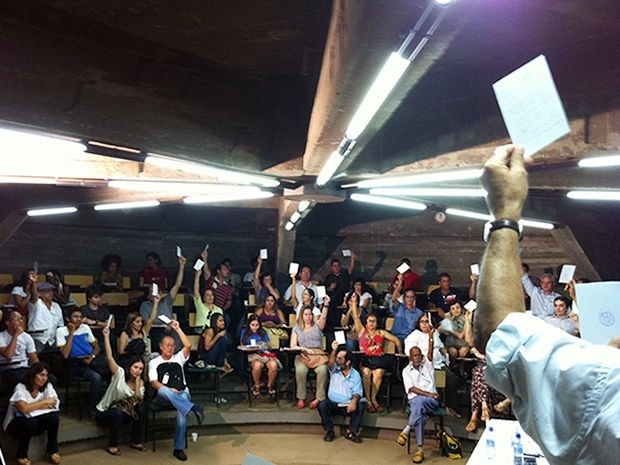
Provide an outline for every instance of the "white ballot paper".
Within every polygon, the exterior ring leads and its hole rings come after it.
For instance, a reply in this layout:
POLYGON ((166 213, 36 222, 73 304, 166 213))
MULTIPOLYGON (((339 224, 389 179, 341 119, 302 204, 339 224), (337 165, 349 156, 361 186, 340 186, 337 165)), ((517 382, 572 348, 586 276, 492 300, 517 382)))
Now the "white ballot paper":
POLYGON ((350 257, 351 255, 351 250, 349 249, 342 249, 342 256, 345 257, 350 257))
POLYGON ((406 263, 402 263, 397 269, 398 273, 403 274, 408 270, 410 269, 410 266, 406 263))
POLYGON ((193 269, 197 271, 201 269, 204 265, 204 261, 200 259, 197 259, 193 267, 193 269))
POLYGON ((322 285, 316 287, 317 289, 317 298, 319 299, 323 299, 326 295, 326 287, 322 285))
POLYGON ((541 55, 493 84, 493 88, 504 121, 513 144, 524 147, 526 156, 530 156, 564 135, 570 132, 570 127, 545 56, 541 55))
POLYGON ((576 269, 576 265, 564 264, 561 270, 561 272, 558 281, 560 283, 566 283, 570 282, 573 278, 576 269))
POLYGON ((581 283, 575 286, 577 301, 579 304, 579 317, 581 337, 583 339, 596 344, 607 344, 613 336, 620 335, 620 309, 617 304, 618 296, 620 292, 620 282, 616 281, 611 281, 607 282, 581 283))
POLYGON ((477 307, 477 302, 474 300, 469 300, 464 306, 465 309, 469 311, 474 311, 477 307))
POLYGON ((151 294, 154 296, 157 296, 159 292, 158 285, 157 283, 152 283, 152 290, 151 294))
POLYGON ((177 245, 176 248, 176 255, 177 257, 181 257, 182 255, 182 251, 181 247, 177 245))
POLYGON ((289 266, 289 275, 296 275, 299 269, 299 263, 291 262, 289 266))
POLYGON ((335 330, 334 333, 335 339, 339 345, 342 345, 346 344, 345 332, 341 330, 335 330))
POLYGON ((160 320, 164 323, 167 324, 169 324, 173 321, 170 318, 165 315, 159 315, 158 318, 160 320))
POLYGON ((470 266, 470 270, 471 274, 475 275, 479 275, 479 264, 473 264, 471 265, 470 266))
POLYGON ((260 249, 260 258, 264 260, 268 258, 268 249, 264 248, 262 249, 260 249))

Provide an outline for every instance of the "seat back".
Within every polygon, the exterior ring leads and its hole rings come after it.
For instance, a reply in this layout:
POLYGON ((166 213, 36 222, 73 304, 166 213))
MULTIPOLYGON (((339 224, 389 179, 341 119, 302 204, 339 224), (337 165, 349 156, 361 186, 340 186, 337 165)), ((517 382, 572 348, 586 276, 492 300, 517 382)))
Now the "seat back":
POLYGON ((77 287, 84 289, 93 284, 94 280, 92 275, 65 275, 64 280, 65 284, 70 286, 77 287))

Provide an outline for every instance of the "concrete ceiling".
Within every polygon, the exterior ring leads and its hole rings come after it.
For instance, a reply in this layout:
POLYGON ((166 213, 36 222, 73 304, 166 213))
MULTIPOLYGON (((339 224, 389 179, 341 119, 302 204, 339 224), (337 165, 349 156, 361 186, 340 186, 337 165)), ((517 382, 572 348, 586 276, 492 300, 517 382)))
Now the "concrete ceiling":
MULTIPOLYGON (((70 0, 10 0, 0 3, 0 121, 8 125, 153 152, 182 159, 273 175, 283 183, 279 194, 328 200, 343 200, 342 184, 376 176, 481 165, 492 146, 509 140, 490 85, 541 53, 547 56, 573 132, 537 155, 532 172, 528 214, 567 224, 574 220, 563 207, 565 191, 574 187, 619 188, 619 170, 585 171, 574 167, 580 158, 620 151, 620 27, 620 9, 617 0, 459 0, 449 8, 438 29, 359 140, 332 182, 322 190, 312 184, 328 156, 338 147, 354 111, 390 52, 395 51, 425 10, 427 0, 269 0, 235 1, 187 0, 181 3, 156 0, 108 0, 101 2, 70 0)), ((74 204, 129 198, 123 193, 100 187, 43 187, 3 185, 0 191, 12 209, 34 207, 70 199, 74 204)), ((138 177, 144 174, 141 163, 113 158, 106 169, 138 177)), ((484 210, 482 201, 432 200, 436 208, 463 206, 484 210)), ((277 199, 259 203, 277 208, 277 199)), ((582 211, 597 211, 597 205, 582 211)))

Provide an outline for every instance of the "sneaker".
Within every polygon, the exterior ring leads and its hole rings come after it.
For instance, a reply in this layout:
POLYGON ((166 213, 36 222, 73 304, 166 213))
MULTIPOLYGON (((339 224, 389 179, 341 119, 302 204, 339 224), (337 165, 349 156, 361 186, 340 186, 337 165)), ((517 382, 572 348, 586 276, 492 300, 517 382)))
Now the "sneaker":
POLYGON ((213 401, 217 404, 225 404, 227 403, 227 399, 225 397, 221 396, 214 396, 213 401))
POLYGON ((185 461, 187 460, 187 456, 186 455, 182 449, 175 449, 173 452, 173 456, 179 460, 181 461, 185 461))
POLYGON ((196 404, 195 403, 191 410, 194 412, 198 425, 202 425, 204 421, 204 413, 201 407, 196 404))
POLYGON ((325 442, 333 442, 335 438, 335 432, 330 430, 325 434, 324 439, 325 442))

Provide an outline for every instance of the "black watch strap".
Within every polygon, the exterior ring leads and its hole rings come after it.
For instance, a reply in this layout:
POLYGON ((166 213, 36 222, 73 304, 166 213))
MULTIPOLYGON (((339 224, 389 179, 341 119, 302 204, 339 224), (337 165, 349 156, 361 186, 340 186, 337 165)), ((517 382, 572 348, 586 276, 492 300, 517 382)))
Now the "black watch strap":
POLYGON ((522 227, 520 223, 514 220, 510 219, 503 218, 488 222, 485 224, 483 237, 485 242, 487 242, 489 237, 492 232, 501 229, 506 228, 511 229, 518 233, 520 241, 522 238, 522 227))

